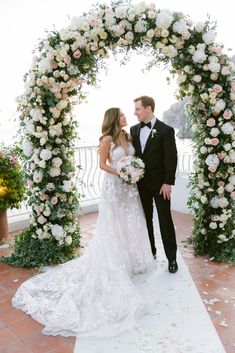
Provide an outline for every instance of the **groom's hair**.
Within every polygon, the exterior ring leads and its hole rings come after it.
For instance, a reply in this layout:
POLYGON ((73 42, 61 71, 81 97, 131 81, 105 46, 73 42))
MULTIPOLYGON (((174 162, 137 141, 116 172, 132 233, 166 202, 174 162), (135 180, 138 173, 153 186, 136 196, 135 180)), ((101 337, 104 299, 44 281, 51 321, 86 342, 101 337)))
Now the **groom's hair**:
POLYGON ((145 108, 147 108, 149 105, 151 108, 153 113, 155 109, 155 102, 153 98, 148 96, 141 96, 139 97, 135 99, 134 98, 134 102, 141 101, 142 106, 145 108))

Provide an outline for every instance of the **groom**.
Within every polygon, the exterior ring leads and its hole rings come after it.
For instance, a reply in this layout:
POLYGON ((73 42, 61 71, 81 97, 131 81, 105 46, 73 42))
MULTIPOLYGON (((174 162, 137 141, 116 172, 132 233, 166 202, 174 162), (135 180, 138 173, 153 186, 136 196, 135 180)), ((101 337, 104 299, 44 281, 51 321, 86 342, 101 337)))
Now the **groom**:
POLYGON ((174 227, 171 215, 170 207, 171 189, 171 185, 174 185, 177 162, 177 152, 174 134, 174 129, 157 119, 154 115, 155 103, 153 98, 146 96, 142 96, 134 100, 135 106, 135 113, 140 123, 131 127, 130 131, 133 139, 133 143, 136 151, 136 156, 140 157, 145 162, 145 177, 138 182, 138 188, 145 215, 151 247, 154 258, 156 258, 156 251, 153 228, 153 199, 156 203, 162 239, 166 256, 169 262, 168 268, 169 272, 174 273, 179 269, 176 260, 176 255, 177 247, 174 227))

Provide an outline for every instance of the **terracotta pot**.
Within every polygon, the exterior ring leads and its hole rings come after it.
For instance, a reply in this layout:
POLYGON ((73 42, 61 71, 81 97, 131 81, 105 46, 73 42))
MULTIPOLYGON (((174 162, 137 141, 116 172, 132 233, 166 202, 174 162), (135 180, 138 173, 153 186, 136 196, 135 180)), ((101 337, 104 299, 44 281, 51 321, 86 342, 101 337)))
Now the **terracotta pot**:
POLYGON ((7 210, 5 209, 0 209, 0 244, 3 239, 8 237, 8 225, 7 214, 7 210))

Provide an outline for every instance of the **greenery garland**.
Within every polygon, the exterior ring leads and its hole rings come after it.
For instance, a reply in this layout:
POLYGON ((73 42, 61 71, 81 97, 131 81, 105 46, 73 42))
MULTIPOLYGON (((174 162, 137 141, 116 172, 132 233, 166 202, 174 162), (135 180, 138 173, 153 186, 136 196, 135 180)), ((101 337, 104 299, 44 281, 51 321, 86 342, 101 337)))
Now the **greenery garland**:
POLYGON ((27 161, 25 167, 27 171, 30 194, 29 203, 32 208, 32 222, 29 231, 18 237, 14 255, 4 260, 19 266, 25 266, 24 258, 32 258, 26 266, 64 261, 71 258, 75 247, 79 241, 79 232, 76 221, 76 211, 79 199, 73 183, 74 159, 75 120, 71 112, 75 97, 78 103, 84 99, 83 86, 95 84, 99 68, 111 52, 115 53, 136 50, 147 53, 150 58, 149 68, 161 62, 171 67, 170 72, 178 77, 179 86, 178 99, 190 95, 190 101, 187 105, 187 111, 191 119, 193 135, 195 162, 195 171, 191 177, 191 195, 189 203, 194 213, 194 225, 192 241, 198 254, 209 254, 219 261, 234 260, 235 231, 234 224, 235 175, 234 171, 235 151, 234 115, 235 111, 235 83, 233 79, 233 68, 228 56, 223 53, 223 46, 215 42, 215 26, 209 22, 193 24, 190 18, 181 13, 156 9, 154 4, 149 5, 142 3, 135 5, 128 1, 114 2, 110 5, 96 5, 88 12, 78 17, 74 17, 66 28, 48 33, 47 38, 39 42, 37 54, 33 59, 32 67, 25 77, 25 92, 19 99, 19 109, 23 138, 22 147, 27 161), (42 247, 45 254, 42 259, 40 252, 42 247), (30 256, 32 247, 34 259, 30 256))

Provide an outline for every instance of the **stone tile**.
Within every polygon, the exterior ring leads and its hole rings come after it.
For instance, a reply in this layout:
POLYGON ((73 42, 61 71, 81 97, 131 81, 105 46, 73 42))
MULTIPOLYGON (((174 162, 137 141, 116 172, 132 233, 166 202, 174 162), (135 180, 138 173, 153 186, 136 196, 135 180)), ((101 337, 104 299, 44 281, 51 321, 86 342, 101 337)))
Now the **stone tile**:
POLYGON ((0 351, 16 344, 17 344, 21 343, 20 339, 8 328, 3 328, 5 329, 0 330, 0 351))
POLYGON ((66 339, 60 336, 47 336, 40 333, 37 333, 29 337, 26 337, 24 340, 27 346, 35 353, 46 353, 52 351, 52 350, 57 348, 63 344, 65 340, 66 339))
POLYGON ((21 342, 23 343, 19 343, 10 347, 6 348, 2 350, 1 349, 1 353, 33 353, 25 344, 25 343, 21 342))
POLYGON ((40 324, 34 320, 30 317, 27 318, 15 324, 12 324, 11 326, 11 330, 15 332, 17 335, 23 339, 24 339, 33 335, 36 333, 41 332, 43 328, 43 325, 40 324))

